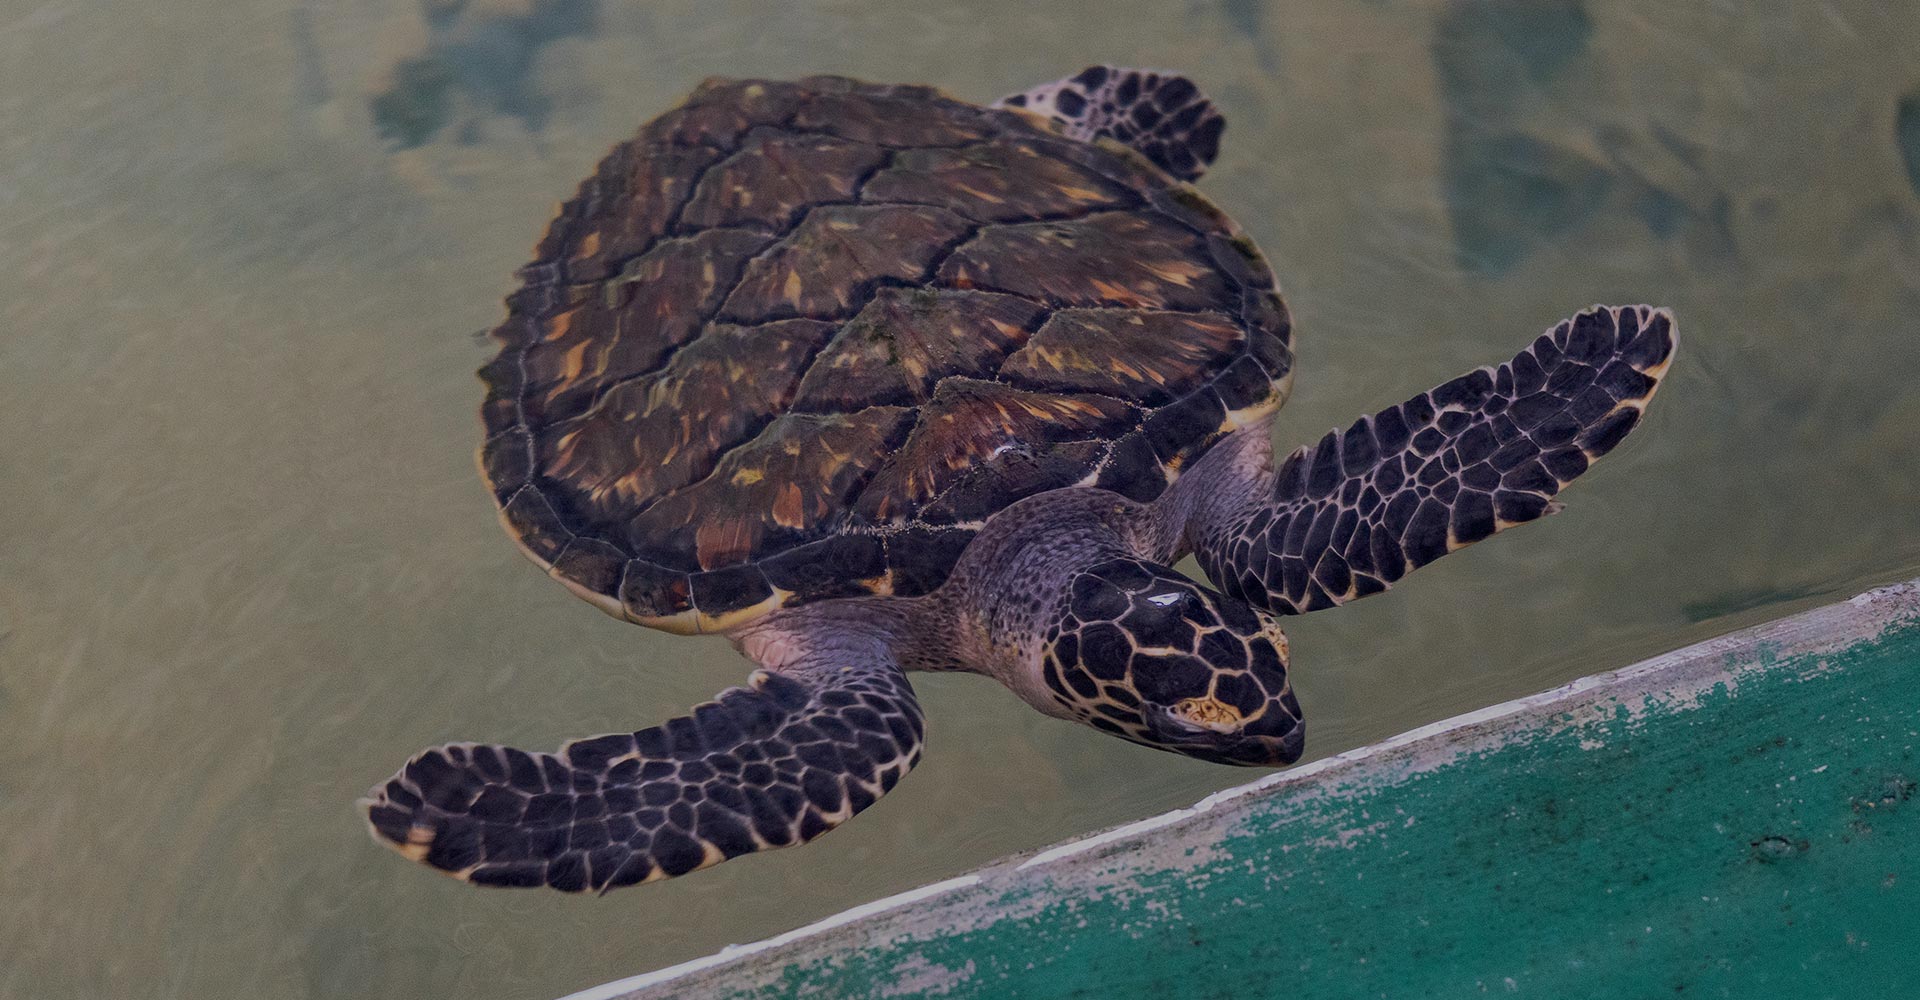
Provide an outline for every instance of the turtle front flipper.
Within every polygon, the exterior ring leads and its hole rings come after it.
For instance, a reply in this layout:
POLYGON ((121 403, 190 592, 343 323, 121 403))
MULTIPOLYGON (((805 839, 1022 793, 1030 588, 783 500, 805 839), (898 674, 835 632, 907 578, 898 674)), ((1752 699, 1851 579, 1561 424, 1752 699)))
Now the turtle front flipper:
POLYGON ((1086 142, 1105 137, 1128 145, 1179 179, 1190 182, 1200 177, 1217 156, 1225 121, 1215 106, 1188 77, 1173 73, 1108 66, 1092 66, 1071 77, 1041 85, 998 101, 994 106, 1020 108, 1052 119, 1066 136, 1086 142))
POLYGON ((1248 502, 1211 504, 1189 530, 1201 565, 1226 593, 1280 615, 1314 611, 1380 592, 1407 573, 1506 528, 1531 521, 1557 509, 1555 495, 1634 429, 1669 365, 1676 338, 1671 314, 1663 308, 1597 306, 1559 324, 1506 364, 1475 370, 1300 449, 1282 463, 1268 493, 1248 502))
POLYGON ((890 790, 919 759, 923 736, 922 714, 901 668, 882 649, 848 649, 843 643, 831 660, 753 673, 747 687, 731 689, 660 727, 573 741, 553 755, 490 745, 456 744, 425 750, 362 801, 376 841, 448 874, 479 884, 601 891, 681 875, 745 853, 807 842, 840 824, 890 790))

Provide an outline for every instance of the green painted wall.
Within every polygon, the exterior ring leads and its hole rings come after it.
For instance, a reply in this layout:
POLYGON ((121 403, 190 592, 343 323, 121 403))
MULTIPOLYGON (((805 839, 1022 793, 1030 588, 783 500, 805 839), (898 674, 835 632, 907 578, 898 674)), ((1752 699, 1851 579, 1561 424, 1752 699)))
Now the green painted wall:
POLYGON ((1244 998, 1251 997, 1884 997, 1920 995, 1920 634, 1912 586, 1876 603, 1863 598, 1546 696, 1496 719, 1456 726, 1233 799, 1193 816, 1045 864, 988 870, 977 884, 656 987, 657 995, 750 998, 891 996, 1244 998))

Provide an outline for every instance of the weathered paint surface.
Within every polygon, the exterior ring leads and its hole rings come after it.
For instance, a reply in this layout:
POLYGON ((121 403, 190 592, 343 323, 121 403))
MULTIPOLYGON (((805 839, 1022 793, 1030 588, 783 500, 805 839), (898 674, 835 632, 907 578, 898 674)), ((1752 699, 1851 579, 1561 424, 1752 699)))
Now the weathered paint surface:
POLYGON ((1920 794, 1920 580, 1736 634, 1225 792, 1193 808, 1000 865, 820 929, 579 995, 601 997, 1104 997, 1727 996, 1920 996, 1920 794))

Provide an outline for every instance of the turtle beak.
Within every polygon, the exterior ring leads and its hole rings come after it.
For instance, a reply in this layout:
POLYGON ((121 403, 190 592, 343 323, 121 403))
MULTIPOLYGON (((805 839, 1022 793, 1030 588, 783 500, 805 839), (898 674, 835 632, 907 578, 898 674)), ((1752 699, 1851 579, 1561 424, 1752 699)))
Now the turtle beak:
POLYGON ((1243 731, 1247 721, 1235 709, 1209 699, 1186 699, 1173 706, 1148 705, 1145 714, 1148 730, 1161 746, 1182 754, 1221 764, 1276 767, 1288 765, 1298 760, 1304 750, 1304 724, 1297 721, 1282 735, 1251 734, 1243 731), (1230 720, 1219 709, 1232 713, 1230 720))
POLYGON ((1280 767, 1290 765, 1299 759, 1304 749, 1304 725, 1297 725, 1285 735, 1280 737, 1240 735, 1202 750, 1188 750, 1188 754, 1217 763, 1244 766, 1280 767))

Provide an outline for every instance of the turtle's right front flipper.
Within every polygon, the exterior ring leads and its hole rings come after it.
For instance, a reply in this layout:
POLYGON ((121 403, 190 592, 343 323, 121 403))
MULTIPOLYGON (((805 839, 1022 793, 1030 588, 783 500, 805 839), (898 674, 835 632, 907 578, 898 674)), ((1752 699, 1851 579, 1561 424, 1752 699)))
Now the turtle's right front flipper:
POLYGON ((684 874, 745 853, 808 842, 876 801, 920 759, 923 734, 922 715, 903 672, 880 647, 841 648, 831 660, 775 671, 755 671, 748 687, 732 689, 661 727, 574 741, 552 755, 495 746, 456 743, 424 751, 362 801, 375 838, 404 855, 454 876, 480 884, 600 891, 684 874))
POLYGON ((1552 498, 1633 430, 1667 370, 1676 341, 1671 314, 1665 308, 1597 306, 1559 324, 1498 368, 1480 368, 1357 423, 1289 456, 1248 503, 1208 503, 1190 530, 1198 560, 1223 591, 1274 614, 1293 614, 1331 607, 1382 591, 1407 573, 1506 528, 1532 521, 1558 508, 1552 498))
POLYGON ((1216 158, 1225 123, 1217 107, 1189 78, 1177 73, 1101 65, 1088 67, 1075 76, 1039 85, 996 102, 995 107, 1019 108, 1049 118, 1067 136, 1084 142, 1106 137, 1128 145, 1180 180, 1191 182, 1198 179, 1216 158))

